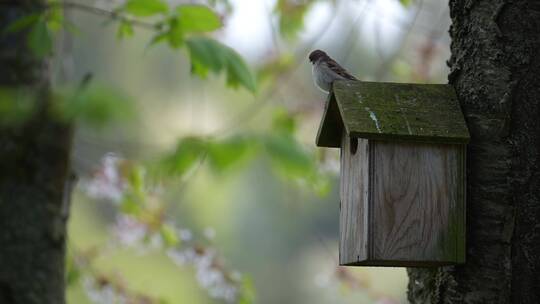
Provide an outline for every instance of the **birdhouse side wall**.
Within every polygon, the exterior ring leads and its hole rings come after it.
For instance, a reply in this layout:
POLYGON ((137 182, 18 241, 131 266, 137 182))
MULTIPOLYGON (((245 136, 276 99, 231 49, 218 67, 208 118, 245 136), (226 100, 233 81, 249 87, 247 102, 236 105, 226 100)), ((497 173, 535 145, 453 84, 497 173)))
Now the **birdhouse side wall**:
POLYGON ((369 149, 368 140, 364 139, 350 139, 344 131, 341 142, 341 168, 340 191, 341 202, 340 203, 340 224, 339 253, 340 265, 353 265, 368 259, 368 223, 369 157, 369 149))
POLYGON ((384 266, 387 262, 393 266, 419 266, 440 265, 464 262, 465 248, 465 154, 464 145, 407 143, 380 141, 369 141, 369 162, 372 167, 369 178, 371 208, 368 226, 368 239, 373 240, 370 245, 368 258, 384 266))

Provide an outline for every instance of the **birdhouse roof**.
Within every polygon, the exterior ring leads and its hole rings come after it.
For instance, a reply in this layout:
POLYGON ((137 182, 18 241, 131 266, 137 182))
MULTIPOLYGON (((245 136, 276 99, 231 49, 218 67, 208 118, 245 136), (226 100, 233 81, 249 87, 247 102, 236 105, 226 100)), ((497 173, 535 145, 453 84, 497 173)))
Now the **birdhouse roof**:
POLYGON ((454 91, 453 86, 442 84, 416 84, 392 83, 340 80, 333 83, 333 90, 329 95, 324 113, 317 136, 317 145, 323 147, 340 147, 343 129, 351 137, 379 140, 389 140, 412 141, 442 143, 467 143, 470 138, 466 124, 454 91))

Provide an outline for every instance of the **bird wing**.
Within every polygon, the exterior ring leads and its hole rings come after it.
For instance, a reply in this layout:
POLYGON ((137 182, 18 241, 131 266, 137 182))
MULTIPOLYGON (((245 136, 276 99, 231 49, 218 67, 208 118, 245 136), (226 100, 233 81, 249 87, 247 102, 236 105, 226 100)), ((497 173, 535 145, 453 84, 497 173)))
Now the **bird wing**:
POLYGON ((342 67, 335 61, 332 59, 328 57, 327 60, 327 66, 334 72, 340 76, 346 79, 353 80, 357 80, 357 78, 352 75, 346 70, 342 67))

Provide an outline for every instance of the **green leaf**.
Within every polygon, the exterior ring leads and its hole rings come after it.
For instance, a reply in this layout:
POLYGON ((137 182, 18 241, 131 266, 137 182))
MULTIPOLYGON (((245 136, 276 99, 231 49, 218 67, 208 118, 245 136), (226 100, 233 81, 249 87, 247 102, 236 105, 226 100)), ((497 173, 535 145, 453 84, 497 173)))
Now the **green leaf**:
POLYGON ((148 47, 155 45, 168 40, 169 33, 165 32, 161 32, 153 36, 150 42, 147 46, 148 47))
POLYGON ((411 6, 409 5, 412 4, 413 1, 411 0, 399 0, 401 4, 405 7, 411 6))
POLYGON ((315 166, 313 157, 290 135, 286 134, 272 134, 265 138, 264 143, 268 154, 274 162, 275 166, 287 175, 292 177, 309 176, 313 174, 315 166))
POLYGON ((27 38, 27 42, 29 47, 36 56, 40 58, 51 54, 52 48, 52 39, 48 30, 46 22, 44 18, 40 18, 37 22, 35 22, 30 31, 27 38))
POLYGON ((330 192, 332 188, 331 182, 329 177, 321 174, 314 174, 312 178, 308 179, 312 187, 316 194, 322 197, 327 196, 330 192))
POLYGON ((168 5, 164 1, 158 0, 130 0, 125 4, 124 9, 126 12, 138 17, 145 17, 152 16, 158 14, 163 14, 168 12, 168 5))
POLYGON ((133 26, 131 22, 125 20, 121 20, 119 23, 117 33, 117 38, 119 39, 132 37, 134 33, 133 26))
POLYGON ((58 31, 59 30, 63 27, 64 19, 64 15, 63 8, 60 6, 54 6, 49 9, 47 16, 47 25, 49 29, 50 30, 54 32, 58 31))
POLYGON ((181 175, 185 173, 194 165, 196 161, 202 158, 205 154, 207 150, 207 142, 201 138, 195 137, 187 137, 180 140, 174 152, 163 160, 161 166, 168 174, 175 175, 181 175))
POLYGON ((132 193, 127 193, 123 195, 122 202, 121 201, 120 210, 125 214, 138 216, 140 214, 142 210, 142 206, 143 202, 140 197, 137 196, 132 193))
POLYGON ((184 32, 208 32, 213 31, 220 28, 222 25, 220 18, 214 11, 207 7, 202 5, 180 5, 176 10, 179 15, 180 26, 184 32))
POLYGON ((76 263, 74 256, 73 258, 73 253, 68 253, 66 261, 66 284, 67 286, 71 286, 78 282, 81 276, 81 271, 79 267, 76 263))
POLYGON ((68 21, 64 23, 64 25, 65 29, 71 34, 75 36, 79 36, 81 33, 80 29, 73 23, 68 21))
POLYGON ((283 0, 279 0, 276 4, 275 12, 278 12, 280 34, 287 38, 293 38, 297 35, 299 31, 303 29, 304 23, 304 18, 306 13, 313 2, 314 1, 299 1, 283 0))
POLYGON ((176 232, 173 226, 167 224, 163 224, 160 229, 160 233, 167 247, 172 247, 177 245, 180 241, 176 232))
POLYGON ((225 52, 227 65, 227 84, 233 88, 237 87, 241 85, 247 89, 252 92, 256 92, 256 82, 254 77, 243 60, 236 52, 229 48, 229 52, 225 52))
POLYGON ((219 172, 229 169, 247 157, 256 141, 244 136, 233 136, 226 139, 209 143, 208 156, 209 162, 213 169, 219 172))
POLYGON ((296 61, 292 54, 280 54, 282 55, 269 61, 262 65, 259 65, 259 68, 257 72, 257 78, 259 82, 266 81, 270 82, 275 81, 278 76, 288 72, 295 63, 296 61))
POLYGON ((33 14, 26 15, 16 20, 6 27, 3 31, 5 33, 9 33, 18 32, 22 30, 26 29, 34 25, 40 18, 41 14, 37 13, 33 13, 33 14))
POLYGON ((178 17, 173 17, 169 18, 168 23, 169 28, 167 33, 169 44, 172 48, 177 48, 183 45, 184 41, 184 32, 180 24, 178 17))
POLYGON ((123 172, 123 175, 127 175, 127 181, 129 186, 127 190, 124 194, 122 200, 120 209, 124 213, 132 215, 139 215, 143 209, 144 204, 147 198, 145 186, 145 181, 146 171, 144 167, 140 165, 135 164, 130 166, 123 166, 121 172, 123 172))
POLYGON ((145 188, 145 168, 139 165, 136 165, 131 168, 130 169, 128 177, 128 181, 129 185, 130 186, 132 191, 138 194, 144 194, 145 188))
POLYGON ((94 85, 90 85, 82 89, 74 88, 62 88, 55 92, 54 105, 53 112, 63 119, 68 120, 78 120, 93 127, 101 127, 107 124, 132 118, 135 114, 132 100, 118 90, 102 86, 94 85))
POLYGON ((187 45, 192 65, 192 73, 204 78, 210 70, 216 74, 225 69, 227 80, 227 84, 232 87, 242 86, 252 92, 256 92, 256 84, 255 79, 245 63, 239 55, 233 50, 215 40, 205 37, 200 36, 196 37, 192 37, 186 40, 187 45))
POLYGON ((17 125, 27 120, 34 111, 36 103, 36 96, 34 96, 34 92, 20 88, 0 87, 0 126, 11 125, 17 125))
POLYGON ((251 279, 250 277, 245 276, 242 282, 241 295, 238 304, 251 304, 255 303, 256 297, 256 292, 251 279))
POLYGON ((275 112, 273 116, 272 125, 273 130, 282 133, 289 134, 293 134, 296 129, 296 121, 293 116, 289 114, 287 110, 283 108, 278 108, 275 112))
POLYGON ((291 133, 279 131, 267 136, 263 139, 266 149, 266 151, 272 160, 273 166, 277 173, 288 179, 300 182, 300 185, 309 185, 310 191, 314 191, 317 195, 324 196, 330 191, 331 187, 329 177, 319 173, 314 155, 303 147, 299 142, 297 142, 291 133))
POLYGON ((207 71, 210 70, 215 73, 219 73, 225 65, 224 51, 221 45, 216 41, 212 39, 204 37, 193 37, 186 40, 186 41, 192 65, 192 72, 203 78, 206 77, 207 71))

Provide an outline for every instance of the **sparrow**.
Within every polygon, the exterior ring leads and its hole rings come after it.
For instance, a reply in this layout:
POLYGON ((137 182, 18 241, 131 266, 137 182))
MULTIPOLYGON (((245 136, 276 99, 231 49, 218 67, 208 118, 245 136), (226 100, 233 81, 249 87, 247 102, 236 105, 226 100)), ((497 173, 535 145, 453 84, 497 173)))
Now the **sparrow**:
POLYGON ((310 53, 309 58, 310 61, 313 65, 312 69, 313 77, 315 83, 318 88, 327 93, 330 91, 332 84, 335 80, 357 80, 357 78, 353 76, 346 70, 342 67, 334 60, 327 55, 324 51, 319 50, 315 50, 310 53))

